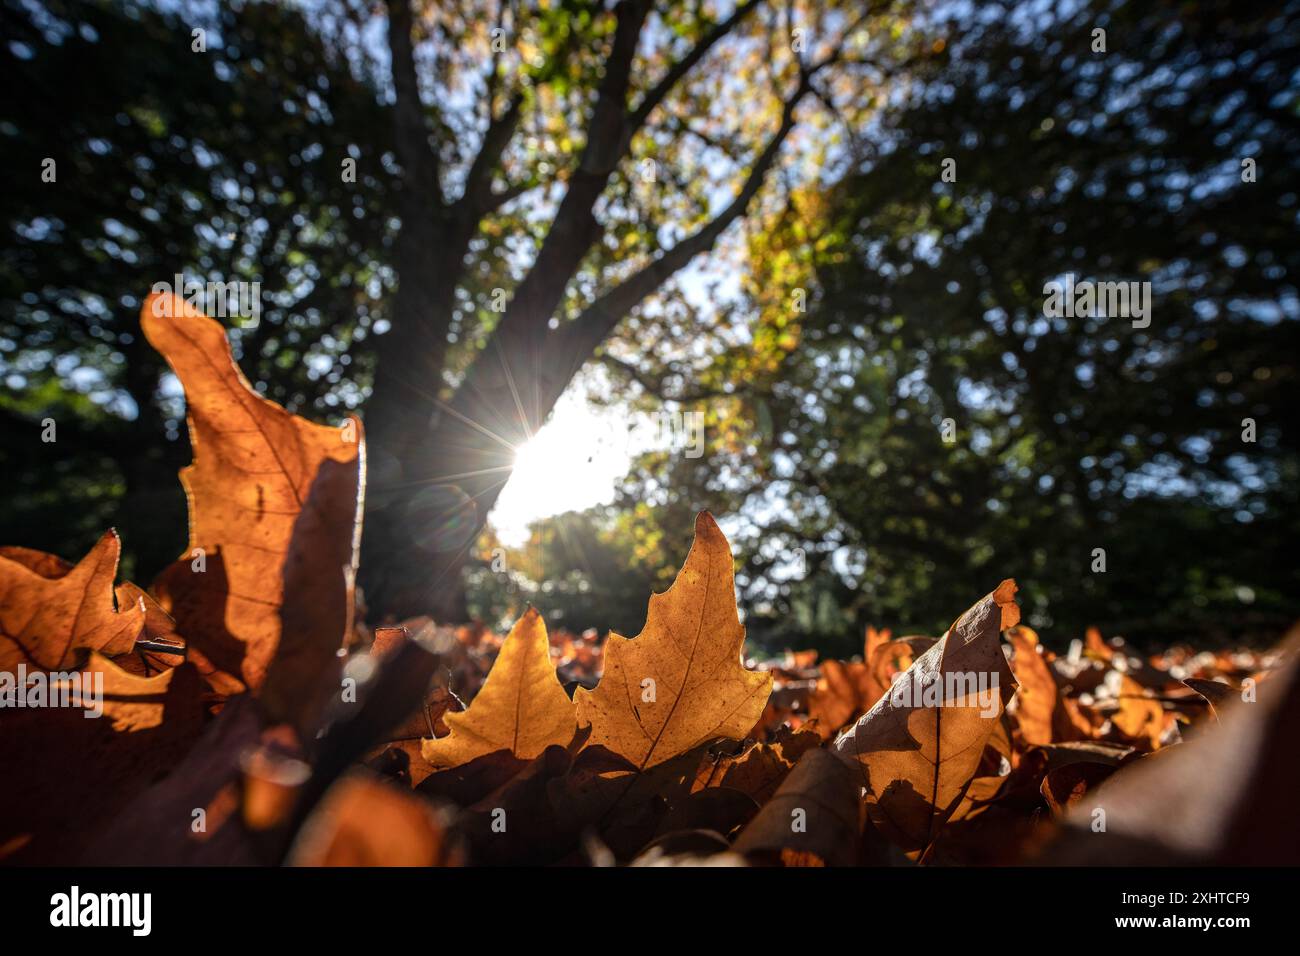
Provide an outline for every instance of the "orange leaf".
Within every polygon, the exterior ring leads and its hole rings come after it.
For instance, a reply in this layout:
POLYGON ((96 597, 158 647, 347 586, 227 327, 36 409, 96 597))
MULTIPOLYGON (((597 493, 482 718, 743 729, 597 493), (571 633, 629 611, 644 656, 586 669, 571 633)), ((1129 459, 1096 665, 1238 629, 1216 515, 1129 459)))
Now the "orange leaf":
POLYGON ((109 530, 74 568, 52 556, 27 549, 13 548, 0 550, 0 670, 12 672, 21 664, 46 671, 70 668, 92 650, 110 657, 130 652, 146 625, 145 605, 136 601, 120 610, 115 607, 113 588, 121 545, 115 532, 109 530))
POLYGON ((1035 632, 1026 626, 1018 625, 1008 630, 1007 637, 1015 652, 1013 669, 1019 686, 1015 702, 1015 714, 1025 741, 1037 745, 1052 743, 1053 714, 1056 708, 1057 688, 1035 632))
POLYGON ((979 766, 985 745, 997 726, 1014 682, 998 640, 1000 630, 1018 623, 1014 581, 1006 580, 993 592, 971 607, 934 646, 917 659, 880 701, 834 744, 836 752, 858 770, 871 821, 887 836, 909 852, 923 850, 932 843, 940 827, 956 809, 979 766))
POLYGON ((446 737, 422 740, 423 758, 438 769, 460 766, 489 753, 505 751, 520 759, 530 760, 540 755, 549 745, 568 745, 577 730, 574 705, 558 680, 551 658, 545 624, 536 609, 530 608, 512 628, 482 687, 464 712, 444 714, 444 719, 451 732, 446 737))
POLYGON ((812 749, 804 754, 771 799, 737 838, 734 849, 759 861, 781 863, 787 866, 851 865, 855 860, 858 848, 859 815, 855 792, 855 775, 830 753, 820 749, 812 749))
POLYGON ((430 802, 368 775, 355 772, 333 786, 305 824, 290 854, 288 864, 295 866, 384 866, 388 867, 459 866, 463 861, 463 852, 457 840, 449 834, 449 815, 430 802))
POLYGON ((745 670, 740 659, 745 632, 739 621, 735 597, 732 558, 728 542, 709 512, 701 512, 696 519, 695 540, 677 579, 666 592, 652 596, 644 630, 633 640, 612 633, 606 647, 604 676, 594 690, 579 689, 575 695, 579 721, 592 724, 591 745, 602 745, 644 770, 716 738, 742 739, 759 719, 772 688, 772 674, 745 670))
POLYGON ((174 295, 150 295, 140 317, 146 337, 163 355, 184 386, 194 463, 180 471, 189 504, 190 549, 160 575, 153 588, 193 649, 195 660, 215 686, 228 692, 247 687, 260 693, 273 719, 302 721, 318 702, 315 698, 337 664, 336 652, 350 627, 362 481, 363 443, 359 422, 352 418, 341 429, 313 424, 256 395, 234 362, 223 328, 174 295))

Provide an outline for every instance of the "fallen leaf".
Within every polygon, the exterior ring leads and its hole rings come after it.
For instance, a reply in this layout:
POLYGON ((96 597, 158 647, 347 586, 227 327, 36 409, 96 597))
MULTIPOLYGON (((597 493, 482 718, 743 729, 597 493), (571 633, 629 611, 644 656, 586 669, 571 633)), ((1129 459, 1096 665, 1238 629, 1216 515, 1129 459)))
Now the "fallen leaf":
POLYGON ((754 743, 735 756, 706 757, 697 773, 694 789, 699 790, 714 787, 725 787, 741 791, 762 804, 769 799, 803 754, 819 745, 819 735, 810 731, 796 731, 772 743, 754 743))
POLYGON ((44 675, 61 689, 75 678, 83 695, 82 707, 0 708, 0 780, 0 846, 22 835, 26 840, 7 862, 67 864, 78 859, 93 836, 128 810, 150 785, 163 778, 182 759, 202 733, 205 718, 202 700, 203 683, 194 668, 187 664, 147 677, 132 673, 95 651, 80 668, 44 675), (96 719, 95 698, 103 704, 96 719), (93 701, 84 700, 88 690, 93 701))
POLYGON ((1160 703, 1149 698, 1140 684, 1127 675, 1122 675, 1118 702, 1119 708, 1111 717, 1113 725, 1128 739, 1145 742, 1151 749, 1159 748, 1166 721, 1166 715, 1160 703))
POLYGON ((881 696, 875 693, 877 685, 864 663, 827 660, 822 663, 816 688, 808 702, 808 717, 816 723, 816 730, 823 740, 832 739, 846 724, 869 708, 881 696))
POLYGON ((1069 697, 1059 696, 1053 717, 1052 737, 1055 742, 1086 741, 1097 737, 1105 720, 1090 709, 1085 711, 1078 701, 1069 697))
POLYGON ((1255 700, 1232 699, 1219 708, 1220 723, 1196 739, 1128 762, 1070 814, 1061 837, 1044 855, 1042 862, 1065 865, 1292 865, 1300 855, 1300 823, 1294 811, 1295 795, 1300 788, 1300 775, 1295 758, 1295 742, 1300 726, 1300 636, 1294 632, 1287 642, 1291 655, 1282 668, 1257 685, 1255 700), (1098 819, 1104 820, 1104 830, 1097 830, 1098 819))
POLYGON ((180 472, 188 500, 190 533, 188 550, 155 581, 153 590, 192 648, 195 661, 217 688, 228 694, 245 686, 259 694, 272 717, 306 725, 338 667, 337 651, 351 627, 353 574, 356 566, 363 464, 361 424, 352 418, 341 429, 314 424, 257 395, 235 364, 223 328, 176 296, 154 294, 145 301, 140 320, 147 339, 164 356, 184 387, 194 462, 180 472))
POLYGON ((1014 651, 1012 667, 1018 686, 1014 706, 1014 713, 1025 741, 1030 744, 1039 745, 1051 743, 1053 738, 1053 720, 1057 698, 1057 688, 1036 633, 1025 625, 1018 625, 1008 630, 1006 636, 1014 651))
POLYGON ((749 822, 759 810, 759 803, 751 796, 741 791, 725 787, 713 787, 691 793, 674 804, 659 823, 657 835, 662 836, 677 832, 708 830, 727 836, 740 827, 749 822))
POLYGON ((1092 791, 1115 772, 1116 767, 1103 763, 1081 760, 1056 767, 1045 774, 1041 784, 1041 793, 1053 815, 1059 818, 1081 803, 1088 792, 1092 791))
POLYGON ((1196 678, 1188 678, 1182 682, 1206 701, 1210 717, 1216 722, 1218 721, 1218 706, 1225 703, 1234 697, 1240 695, 1240 689, 1234 687, 1226 682, 1196 678))
POLYGON ((710 514, 702 511, 696 519, 694 544, 671 588, 651 598, 645 627, 635 640, 612 634, 605 648, 605 671, 595 690, 576 690, 578 721, 592 726, 591 744, 604 746, 643 770, 664 762, 716 738, 742 739, 760 718, 772 686, 772 675, 745 670, 740 657, 745 633, 739 621, 734 590, 733 561, 728 542, 710 514))
POLYGON ((656 835, 660 821, 673 806, 690 796, 704 749, 703 745, 642 771, 626 759, 601 745, 592 745, 579 752, 565 774, 551 781, 548 787, 548 805, 553 810, 554 827, 571 841, 584 831, 597 832, 618 860, 631 859, 656 835))
POLYGON ((863 662, 870 663, 875 649, 889 642, 892 634, 890 628, 879 629, 869 625, 865 630, 863 662))
MULTIPOLYGON (((864 709, 869 710, 890 688, 896 676, 906 671, 918 655, 923 652, 916 649, 916 638, 906 638, 877 644, 873 649, 870 657, 866 659, 867 667, 876 690, 874 697, 864 709)), ((931 639, 919 639, 928 640, 930 647, 935 642, 931 639)))
POLYGON ((503 751, 521 760, 531 760, 551 745, 567 746, 577 730, 575 707, 560 684, 551 657, 545 624, 536 609, 529 608, 510 631, 481 689, 465 711, 443 715, 450 732, 446 737, 422 740, 422 757, 437 769, 460 766, 492 752, 503 751))
POLYGON ((852 865, 856 859, 859 830, 859 814, 854 775, 844 763, 827 750, 817 749, 806 752, 774 795, 735 840, 734 849, 758 862, 821 866, 852 865))
POLYGON ((907 851, 923 851, 934 841, 940 827, 957 808, 979 766, 986 743, 997 726, 1014 683, 999 641, 999 631, 1018 623, 1014 581, 1007 580, 971 608, 895 682, 890 692, 835 742, 834 751, 857 770, 870 819, 881 832, 907 851))
POLYGON ((285 863, 291 866, 380 866, 391 867, 458 866, 464 862, 464 853, 454 835, 449 832, 450 815, 430 802, 363 773, 353 773, 333 785, 303 826, 285 863))
POLYGON ((110 657, 129 653, 145 629, 146 611, 139 601, 119 610, 115 605, 114 585, 121 544, 114 531, 107 531, 82 560, 72 567, 54 556, 23 548, 0 549, 0 671, 16 672, 20 664, 46 671, 57 671, 76 666, 93 650, 110 657))
POLYGON ((1085 651, 1090 657, 1105 662, 1109 662, 1114 658, 1116 651, 1102 636, 1099 630, 1095 627, 1088 627, 1085 632, 1085 651))

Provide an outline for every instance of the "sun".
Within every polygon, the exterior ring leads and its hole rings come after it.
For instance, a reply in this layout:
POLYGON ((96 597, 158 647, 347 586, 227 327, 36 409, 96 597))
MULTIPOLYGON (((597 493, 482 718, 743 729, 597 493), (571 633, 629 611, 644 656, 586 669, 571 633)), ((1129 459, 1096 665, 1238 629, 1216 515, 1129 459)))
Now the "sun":
POLYGON ((592 407, 580 390, 572 390, 559 400, 550 418, 532 438, 516 450, 514 469, 489 519, 503 545, 518 546, 527 539, 529 523, 565 512, 581 510, 612 501, 620 479, 627 473, 635 450, 630 419, 625 410, 592 407))

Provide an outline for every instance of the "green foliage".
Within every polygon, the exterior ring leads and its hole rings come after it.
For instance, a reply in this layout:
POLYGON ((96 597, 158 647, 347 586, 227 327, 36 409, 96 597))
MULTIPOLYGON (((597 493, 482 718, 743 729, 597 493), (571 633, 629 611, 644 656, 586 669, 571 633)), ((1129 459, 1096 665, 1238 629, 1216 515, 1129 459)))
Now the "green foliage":
POLYGON ((553 627, 580 632, 592 627, 602 634, 611 629, 625 635, 637 634, 644 622, 645 594, 664 590, 671 584, 675 566, 665 557, 675 548, 682 554, 690 547, 693 514, 683 524, 666 520, 664 513, 644 507, 627 509, 601 506, 579 512, 569 512, 532 524, 529 539, 518 549, 497 548, 492 540, 479 563, 468 575, 470 608, 483 620, 495 623, 514 619, 530 604, 544 609, 553 627))
POLYGON ((1269 638, 1300 611, 1295 562, 1279 562, 1298 532, 1296 438, 1284 419, 1295 406, 1299 249, 1295 240, 1300 144, 1295 135, 1295 68, 1300 50, 1296 5, 1199 4, 1197 19, 1175 20, 1166 6, 1133 3, 1056 16, 1017 36, 1002 17, 960 26, 945 61, 919 73, 918 93, 891 111, 880 151, 834 191, 836 239, 819 258, 820 301, 802 324, 802 340, 761 409, 774 419, 771 441, 757 428, 758 455, 783 481, 752 488, 750 501, 769 551, 780 536, 785 566, 794 547, 835 556, 839 574, 780 584, 760 555, 754 587, 780 621, 804 616, 847 586, 858 621, 938 633, 970 594, 1013 574, 1021 581, 1029 622, 1069 635, 1090 624, 1148 640, 1269 638), (1045 283, 1070 272, 1080 279, 1152 282, 1152 324, 1143 330, 1122 318, 1050 318, 1044 315, 1045 283), (1089 53, 1091 30, 1108 25, 1109 52, 1102 58, 1089 53), (1242 182, 1240 159, 1256 159, 1261 181, 1242 182), (944 157, 957 159, 957 182, 940 182, 944 157), (1240 438, 1246 417, 1258 423, 1257 443, 1240 438), (1094 548, 1106 549, 1106 573, 1093 573, 1094 548), (956 431, 950 444, 941 435, 946 418, 956 431))

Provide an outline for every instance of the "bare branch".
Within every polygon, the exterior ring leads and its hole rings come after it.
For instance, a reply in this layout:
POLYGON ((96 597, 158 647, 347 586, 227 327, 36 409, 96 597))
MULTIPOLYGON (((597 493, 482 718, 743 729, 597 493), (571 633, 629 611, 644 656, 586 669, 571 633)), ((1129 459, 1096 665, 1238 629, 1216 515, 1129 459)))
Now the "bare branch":
POLYGON ((533 265, 516 290, 514 304, 497 329, 504 336, 525 328, 542 334, 569 280, 594 240, 598 227, 593 208, 619 161, 632 63, 649 7, 648 0, 621 0, 616 9, 617 26, 587 130, 587 137, 577 169, 570 178, 567 189, 533 265))
POLYGON ((795 112, 800 101, 811 89, 812 74, 804 75, 797 91, 784 105, 781 124, 754 163, 742 187, 730 204, 705 226, 677 244, 595 301, 574 320, 553 332, 547 346, 548 360, 575 373, 588 360, 602 341, 633 308, 697 255, 709 251, 725 229, 744 213, 775 161, 782 145, 795 125, 795 112))
POLYGON ((672 66, 660 81, 643 96, 636 109, 627 116, 624 150, 652 112, 713 46, 731 32, 758 6, 759 0, 747 0, 737 6, 730 16, 716 25, 681 59, 672 66))
POLYGON ((476 221, 486 210, 490 195, 492 175, 499 165, 503 153, 514 135, 520 120, 524 96, 522 92, 515 92, 502 114, 493 118, 484 134, 482 144, 467 174, 464 193, 456 205, 465 204, 464 211, 468 217, 476 221))
POLYGON ((435 208, 443 202, 436 150, 430 147, 415 65, 412 32, 413 23, 409 0, 388 0, 388 30, 395 98, 396 151, 403 167, 406 189, 417 196, 427 193, 433 197, 435 208))

